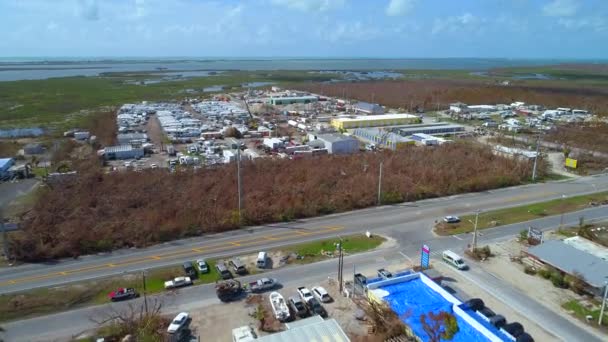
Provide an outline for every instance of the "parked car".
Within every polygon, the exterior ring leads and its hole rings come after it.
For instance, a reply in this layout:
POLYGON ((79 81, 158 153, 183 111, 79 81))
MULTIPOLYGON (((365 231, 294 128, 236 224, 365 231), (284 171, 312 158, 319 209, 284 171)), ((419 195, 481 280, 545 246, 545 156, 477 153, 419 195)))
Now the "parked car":
POLYGON ((383 268, 381 270, 380 268, 377 272, 378 277, 385 279, 391 278, 393 277, 392 273, 387 270, 383 268))
POLYGON ((208 265, 204 259, 199 259, 195 261, 199 269, 199 272, 202 273, 207 273, 209 272, 209 268, 208 265))
POLYGON ((460 222, 460 218, 457 216, 445 216, 443 220, 444 222, 449 223, 458 223, 460 222))
POLYGON ((120 288, 115 291, 110 292, 109 296, 111 300, 113 302, 125 300, 139 297, 139 295, 135 289, 133 288, 120 288))
POLYGON ((165 289, 170 289, 182 287, 192 285, 193 283, 190 277, 177 277, 172 280, 166 281, 164 284, 165 289))
POLYGON ((192 262, 188 261, 183 264, 183 267, 185 274, 191 278, 196 278, 197 274, 196 270, 192 262))
POLYGON ((225 280, 233 278, 231 273, 226 267, 223 263, 219 262, 215 265, 216 269, 221 278, 225 280))
POLYGON ((293 296, 288 299, 289 304, 297 316, 301 318, 307 317, 309 315, 308 310, 303 300, 298 296, 293 296))
POLYGON ((304 302, 308 303, 310 300, 314 299, 313 295, 310 290, 309 290, 305 287, 298 287, 297 290, 298 293, 304 302))
POLYGON ((242 275, 247 273, 247 270, 244 263, 239 259, 238 258, 234 258, 230 260, 229 264, 230 266, 236 274, 242 275))
POLYGON ((319 286, 320 287, 313 287, 312 292, 315 298, 324 303, 329 303, 332 299, 330 295, 328 293, 324 288, 319 286))
POLYGON ((249 287, 249 288, 253 293, 257 293, 273 289, 279 285, 278 281, 276 279, 268 278, 262 278, 258 280, 253 282, 248 283, 249 287))
POLYGON ((321 316, 322 318, 326 318, 328 316, 327 312, 324 308, 319 302, 316 298, 311 298, 308 302, 308 306, 311 312, 312 313, 321 316))
POLYGON ((173 334, 177 332, 183 328, 186 324, 190 315, 186 312, 181 312, 176 316, 170 324, 167 330, 168 333, 173 334))

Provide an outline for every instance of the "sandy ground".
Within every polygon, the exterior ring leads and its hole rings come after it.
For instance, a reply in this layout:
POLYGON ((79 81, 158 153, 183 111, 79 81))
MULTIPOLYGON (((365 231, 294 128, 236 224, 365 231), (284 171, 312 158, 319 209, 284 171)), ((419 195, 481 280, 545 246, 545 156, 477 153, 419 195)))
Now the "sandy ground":
MULTIPOLYGON (((206 341, 230 341, 232 329, 248 325, 257 328, 257 322, 249 315, 256 310, 258 301, 249 299, 223 304, 215 304, 202 309, 192 311, 190 315, 194 318, 189 326, 206 341)), ((314 284, 303 284, 309 288, 316 286, 323 286, 333 298, 332 302, 322 304, 328 313, 328 317, 336 319, 343 329, 350 335, 362 335, 367 333, 367 325, 354 319, 355 305, 350 299, 338 295, 337 282, 329 280, 314 284)), ((279 290, 285 299, 296 295, 296 287, 286 287, 279 290)), ((268 293, 261 294, 261 304, 270 312, 268 293)), ((284 324, 278 322, 272 325, 280 330, 285 330, 284 324)), ((256 330, 259 335, 267 335, 267 333, 256 330)))
POLYGON ((558 174, 563 175, 569 177, 580 177, 579 175, 566 171, 568 170, 564 167, 565 159, 563 153, 559 152, 551 152, 547 153, 549 164, 550 162, 552 172, 558 174))
MULTIPOLYGON (((572 299, 580 300, 584 300, 584 298, 567 289, 562 289, 554 287, 550 282, 537 275, 529 275, 524 272, 524 264, 510 261, 510 255, 520 255, 523 246, 514 239, 507 241, 490 245, 492 251, 496 256, 491 258, 485 262, 477 264, 476 267, 480 267, 486 271, 495 275, 519 290, 526 293, 531 297, 539 301, 545 306, 560 314, 572 322, 584 328, 588 328, 587 325, 565 311, 560 305, 572 299)), ((555 238, 560 237, 553 234, 548 234, 547 238, 555 238)))

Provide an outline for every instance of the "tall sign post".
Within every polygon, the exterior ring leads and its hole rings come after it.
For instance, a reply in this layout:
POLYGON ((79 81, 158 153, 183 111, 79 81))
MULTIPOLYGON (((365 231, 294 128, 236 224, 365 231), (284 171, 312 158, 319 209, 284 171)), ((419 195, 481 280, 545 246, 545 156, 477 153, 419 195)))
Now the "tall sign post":
POLYGON ((430 247, 426 244, 422 246, 421 251, 421 267, 423 270, 429 268, 430 260, 430 247))

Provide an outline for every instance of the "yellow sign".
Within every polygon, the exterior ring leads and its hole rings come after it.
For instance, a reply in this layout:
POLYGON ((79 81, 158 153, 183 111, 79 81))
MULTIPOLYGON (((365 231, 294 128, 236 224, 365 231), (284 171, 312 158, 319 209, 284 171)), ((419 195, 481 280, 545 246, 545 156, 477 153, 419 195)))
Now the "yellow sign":
POLYGON ((576 159, 566 158, 565 163, 565 165, 566 167, 575 168, 573 169, 577 168, 577 161, 576 159))

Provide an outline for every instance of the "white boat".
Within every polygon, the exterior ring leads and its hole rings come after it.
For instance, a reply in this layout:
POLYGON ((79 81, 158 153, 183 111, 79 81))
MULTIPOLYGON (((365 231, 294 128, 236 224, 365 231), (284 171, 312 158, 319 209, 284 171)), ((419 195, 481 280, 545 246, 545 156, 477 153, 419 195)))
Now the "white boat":
POLYGON ((269 297, 272 309, 276 319, 280 321, 285 321, 290 318, 290 314, 288 306, 283 297, 280 293, 275 291, 275 292, 270 293, 269 297))

